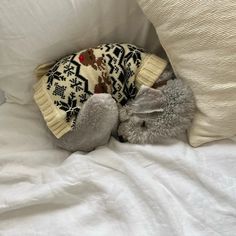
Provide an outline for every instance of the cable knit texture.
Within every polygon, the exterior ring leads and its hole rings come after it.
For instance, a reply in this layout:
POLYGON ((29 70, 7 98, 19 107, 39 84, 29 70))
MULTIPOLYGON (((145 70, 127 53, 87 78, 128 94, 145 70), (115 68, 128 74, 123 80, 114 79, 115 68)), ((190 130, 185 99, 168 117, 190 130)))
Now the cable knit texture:
POLYGON ((224 1, 220 0, 209 1, 197 0, 188 1, 190 0, 138 0, 139 3, 145 14, 154 25, 162 45, 166 51, 177 76, 182 78, 189 84, 193 91, 196 99, 198 110, 188 134, 191 146, 197 146, 212 141, 234 136, 236 133, 236 0, 230 0, 224 1))

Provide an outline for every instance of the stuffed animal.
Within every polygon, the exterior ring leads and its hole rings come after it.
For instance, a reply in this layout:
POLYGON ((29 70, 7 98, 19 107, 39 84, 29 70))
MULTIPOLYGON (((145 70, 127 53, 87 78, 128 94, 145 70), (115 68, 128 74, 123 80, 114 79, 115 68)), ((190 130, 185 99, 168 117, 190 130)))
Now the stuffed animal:
POLYGON ((131 44, 104 44, 97 47, 84 50, 67 56, 56 62, 43 65, 37 68, 36 73, 40 79, 34 87, 35 91, 34 98, 45 120, 56 145, 71 151, 90 151, 99 146, 107 143, 111 135, 117 137, 122 141, 127 141, 133 143, 157 143, 161 138, 174 137, 185 131, 190 124, 193 117, 195 105, 192 91, 181 80, 176 79, 170 66, 166 61, 131 44))

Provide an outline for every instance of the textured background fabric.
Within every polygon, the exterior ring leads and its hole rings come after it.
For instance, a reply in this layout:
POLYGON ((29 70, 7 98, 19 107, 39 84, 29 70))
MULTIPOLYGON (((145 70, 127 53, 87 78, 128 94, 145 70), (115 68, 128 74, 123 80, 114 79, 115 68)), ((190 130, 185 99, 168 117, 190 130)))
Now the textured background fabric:
POLYGON ((178 76, 182 78, 190 85, 194 92, 196 99, 198 110, 189 133, 189 138, 191 145, 198 146, 207 142, 232 136, 236 134, 236 0, 219 0, 209 1, 195 0, 191 1, 185 0, 138 0, 141 7, 147 16, 154 25, 158 34, 160 41, 166 52, 178 76))
POLYGON ((118 42, 122 42, 133 43, 154 53, 159 47, 156 34, 153 27, 143 14, 135 0, 103 0, 102 5, 100 0, 87 1, 85 0, 43 0, 39 1, 25 0, 1 0, 0 11, 0 86, 6 93, 7 101, 24 104, 32 103, 32 87, 35 82, 35 78, 33 70, 40 64, 51 61, 80 50, 103 43, 118 42))

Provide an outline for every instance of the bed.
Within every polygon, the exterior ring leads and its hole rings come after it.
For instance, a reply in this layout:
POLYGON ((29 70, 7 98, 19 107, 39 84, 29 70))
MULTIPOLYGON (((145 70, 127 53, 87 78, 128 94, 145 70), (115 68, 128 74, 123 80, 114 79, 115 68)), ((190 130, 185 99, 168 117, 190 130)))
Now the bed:
MULTIPOLYGON (((95 14, 101 24, 93 35, 84 35, 78 39, 74 28, 69 28, 67 34, 71 32, 73 37, 69 39, 69 46, 61 39, 54 46, 51 37, 47 42, 41 37, 41 46, 32 43, 34 38, 29 39, 35 49, 30 52, 28 44, 22 44, 27 38, 27 32, 37 32, 32 29, 23 29, 20 35, 9 36, 12 26, 4 27, 6 38, 2 33, 0 48, 3 56, 0 61, 0 88, 4 91, 6 101, 0 105, 0 236, 44 236, 48 235, 63 236, 75 235, 96 236, 158 236, 236 236, 236 144, 233 138, 216 141, 194 148, 189 145, 185 136, 180 139, 171 139, 157 145, 133 145, 119 142, 112 137, 108 144, 88 153, 80 152, 70 153, 54 146, 38 110, 32 99, 33 68, 38 64, 69 52, 79 45, 85 46, 106 40, 124 40, 136 43, 154 52, 162 52, 155 31, 146 19, 135 1, 124 1, 106 0, 103 4, 111 11, 107 19, 95 14), (21 57, 19 64, 9 61, 12 55, 17 58, 21 57), (123 13, 121 20, 108 21, 123 13), (19 49, 24 45, 25 55, 19 49), (129 19, 129 24, 123 23, 125 19, 129 19), (124 33, 132 26, 129 34, 124 33), (19 66, 21 75, 17 77, 19 66), (38 56, 33 58, 36 51, 38 56), (60 52, 62 46, 66 47, 60 52), (87 41, 91 36, 91 42, 87 41)), ((41 1, 37 3, 27 0, 19 2, 3 0, 0 10, 6 16, 11 12, 17 18, 10 23, 15 24, 22 18, 27 27, 31 18, 34 24, 36 19, 49 8, 52 15, 43 24, 63 15, 65 20, 71 21, 85 9, 89 6, 91 11, 83 13, 91 16, 92 11, 102 12, 104 7, 91 1, 55 1, 41 1), (47 3, 48 8, 43 5, 47 3)), ((64 33, 56 29, 52 37, 59 37, 64 33)), ((89 22, 91 28, 94 22, 89 22)))

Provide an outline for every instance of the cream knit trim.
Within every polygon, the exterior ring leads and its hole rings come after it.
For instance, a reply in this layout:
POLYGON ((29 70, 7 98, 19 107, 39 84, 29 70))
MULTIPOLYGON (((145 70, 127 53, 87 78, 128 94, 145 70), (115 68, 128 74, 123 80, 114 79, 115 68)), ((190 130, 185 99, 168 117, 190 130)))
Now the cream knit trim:
POLYGON ((152 54, 147 54, 149 55, 146 55, 142 64, 137 73, 136 78, 136 85, 139 89, 141 85, 145 85, 149 87, 152 87, 155 82, 159 77, 164 70, 168 62, 163 59, 152 54))
POLYGON ((39 108, 43 115, 44 119, 46 122, 48 127, 54 135, 58 138, 62 137, 64 134, 71 130, 71 123, 66 122, 65 119, 64 114, 59 111, 55 105, 47 92, 45 87, 44 86, 44 78, 41 78, 34 86, 35 93, 34 95, 34 99, 39 108))

